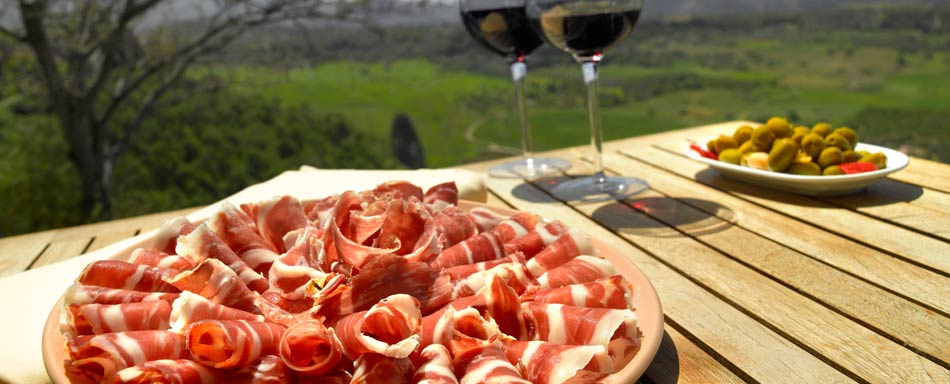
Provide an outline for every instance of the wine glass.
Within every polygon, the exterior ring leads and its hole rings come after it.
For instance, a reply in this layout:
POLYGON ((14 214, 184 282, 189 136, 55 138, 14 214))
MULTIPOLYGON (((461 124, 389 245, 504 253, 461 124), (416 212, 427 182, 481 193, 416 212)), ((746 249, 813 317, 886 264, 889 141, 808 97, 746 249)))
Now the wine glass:
POLYGON ((639 193, 648 188, 647 182, 639 178, 608 176, 604 173, 602 141, 602 130, 598 91, 598 65, 607 49, 619 42, 631 32, 639 17, 643 4, 643 0, 526 0, 526 13, 536 29, 549 44, 570 54, 580 64, 584 81, 587 86, 590 133, 592 145, 596 153, 595 163, 596 171, 593 175, 572 180, 558 185, 551 191, 555 196, 564 201, 602 201, 622 198, 639 193))
POLYGON ((528 20, 524 10, 525 0, 459 0, 461 15, 466 31, 482 46, 506 58, 510 65, 515 91, 515 97, 521 130, 522 158, 497 165, 489 169, 489 175, 501 178, 536 178, 555 174, 570 167, 570 162, 563 159, 535 157, 533 153, 533 143, 525 106, 524 84, 527 68, 525 62, 526 56, 544 43, 528 20))

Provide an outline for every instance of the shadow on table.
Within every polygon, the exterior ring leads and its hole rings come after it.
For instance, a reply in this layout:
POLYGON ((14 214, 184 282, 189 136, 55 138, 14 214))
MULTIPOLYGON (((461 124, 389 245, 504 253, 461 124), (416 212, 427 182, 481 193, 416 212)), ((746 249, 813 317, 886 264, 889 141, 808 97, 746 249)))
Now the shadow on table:
POLYGON ((517 198, 525 201, 539 203, 547 203, 559 201, 547 193, 538 193, 537 188, 544 190, 549 191, 561 183, 571 180, 571 177, 561 176, 534 180, 530 183, 525 182, 513 188, 512 195, 517 198))
MULTIPOLYGON (((680 367, 680 362, 676 345, 668 333, 664 331, 661 344, 653 361, 647 369, 644 375, 648 378, 648 381, 654 384, 674 384, 678 382, 680 367)), ((641 378, 640 382, 643 382, 641 378)))
POLYGON ((616 203, 603 206, 594 211, 592 218, 599 223, 619 232, 638 236, 661 237, 677 237, 686 234, 694 237, 723 231, 735 225, 739 219, 737 213, 713 201, 689 198, 648 197, 638 199, 634 198, 625 203, 616 203))

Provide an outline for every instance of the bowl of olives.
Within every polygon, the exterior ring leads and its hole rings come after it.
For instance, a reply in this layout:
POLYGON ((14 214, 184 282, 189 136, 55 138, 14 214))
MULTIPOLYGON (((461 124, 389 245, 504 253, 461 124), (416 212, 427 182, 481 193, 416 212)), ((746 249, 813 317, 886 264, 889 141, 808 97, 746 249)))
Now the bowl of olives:
POLYGON ((723 176, 749 183, 806 195, 839 195, 857 192, 889 174, 904 168, 908 165, 908 157, 903 153, 887 148, 859 142, 856 131, 848 127, 834 127, 826 123, 819 123, 812 126, 793 125, 782 117, 773 117, 763 125, 743 125, 733 131, 699 141, 706 144, 691 143, 686 150, 687 156, 705 163, 719 171, 723 176))

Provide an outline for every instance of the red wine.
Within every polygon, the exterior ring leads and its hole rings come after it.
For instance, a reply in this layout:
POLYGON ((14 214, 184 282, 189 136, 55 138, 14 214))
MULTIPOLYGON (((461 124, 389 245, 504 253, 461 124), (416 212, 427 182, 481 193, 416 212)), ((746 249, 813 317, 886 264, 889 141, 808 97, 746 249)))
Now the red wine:
POLYGON ((602 55, 604 51, 621 40, 631 32, 641 13, 639 9, 591 14, 571 14, 559 6, 555 6, 541 13, 540 18, 532 20, 533 25, 541 32, 543 36, 552 46, 569 53, 580 59, 586 59, 602 55))
POLYGON ((543 40, 533 28, 529 22, 523 7, 512 7, 481 10, 468 10, 462 11, 462 19, 468 33, 479 43, 490 50, 508 58, 514 62, 522 59, 543 44, 543 40))

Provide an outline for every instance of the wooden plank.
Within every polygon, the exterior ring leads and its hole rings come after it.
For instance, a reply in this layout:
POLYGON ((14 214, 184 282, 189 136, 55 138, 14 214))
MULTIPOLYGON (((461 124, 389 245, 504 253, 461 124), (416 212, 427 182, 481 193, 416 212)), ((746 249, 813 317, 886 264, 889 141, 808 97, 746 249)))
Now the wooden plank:
POLYGON ((613 167, 633 176, 645 177, 653 189, 684 201, 690 199, 689 204, 757 234, 772 239, 789 248, 809 256, 873 283, 928 305, 946 314, 950 312, 950 286, 946 277, 903 261, 869 247, 835 235, 822 229, 797 220, 790 219, 782 213, 774 211, 712 187, 693 182, 691 178, 695 170, 691 167, 695 162, 655 148, 637 148, 635 163, 613 167))
POLYGON ((94 225, 84 225, 82 226, 72 227, 59 230, 56 234, 50 241, 49 245, 46 249, 36 260, 30 269, 36 268, 72 258, 83 254, 94 238, 96 234, 94 225))
POLYGON ((537 213, 549 219, 559 219, 605 242, 635 263, 650 279, 658 292, 667 319, 676 323, 754 380, 770 383, 831 382, 851 382, 851 379, 751 317, 727 303, 656 259, 647 255, 615 234, 592 222, 590 218, 555 200, 532 185, 525 185, 519 181, 486 178, 486 182, 491 190, 520 209, 537 213), (512 193, 517 187, 521 197, 517 197, 512 193), (762 356, 775 356, 767 359, 762 356))
POLYGON ((907 381, 920 383, 943 382, 945 378, 950 380, 950 373, 943 367, 916 354, 896 343, 774 281, 706 246, 690 238, 682 236, 658 236, 653 229, 666 226, 624 204, 607 202, 595 204, 571 204, 574 208, 665 262, 750 313, 792 338, 798 343, 840 366, 850 374, 871 382, 907 381))
MULTIPOLYGON (((719 212, 707 213, 682 202, 678 198, 699 205, 720 205, 712 200, 676 195, 676 199, 649 190, 631 199, 629 204, 651 218, 678 229, 685 234, 783 283, 820 301, 849 316, 873 327, 888 336, 932 358, 950 361, 950 323, 950 319, 827 265, 783 245, 785 238, 797 235, 793 232, 772 241, 734 223, 751 221, 745 218, 731 222, 715 216, 719 212)), ((627 161, 607 165, 614 169, 623 169, 636 176, 638 166, 649 167, 637 162, 627 161)), ((649 177, 655 190, 661 189, 655 172, 649 177)), ((942 278, 944 286, 950 286, 950 279, 942 278)), ((638 172, 645 175, 651 172, 638 172)))
POLYGON ((51 230, 35 233, 8 237, 0 239, 0 277, 14 274, 20 272, 25 271, 44 250, 56 234, 57 230, 51 230))
POLYGON ((950 214, 950 194, 929 189, 898 181, 886 178, 870 185, 863 193, 872 196, 892 199, 905 202, 928 209, 931 209, 950 214))
POLYGON ((950 165, 925 159, 913 158, 904 170, 888 175, 892 179, 932 189, 946 193, 950 193, 950 165))
POLYGON ((134 236, 138 233, 138 230, 133 228, 121 228, 123 229, 104 230, 96 234, 93 240, 89 245, 85 252, 91 252, 100 249, 117 242, 134 236))
POLYGON ((823 197, 818 199, 832 204, 846 207, 873 217, 905 227, 912 230, 945 240, 950 240, 950 213, 943 212, 922 207, 885 196, 874 194, 859 193, 853 195, 833 197, 823 197))
POLYGON ((702 349, 672 327, 666 326, 663 340, 656 356, 644 375, 654 384, 684 384, 695 383, 699 384, 712 383, 744 383, 745 381, 713 358, 702 349))
MULTIPOLYGON (((827 230, 886 251, 907 260, 944 273, 950 273, 950 248, 950 244, 855 212, 844 210, 812 198, 777 190, 760 187, 724 178, 704 164, 687 158, 674 149, 676 145, 670 143, 657 146, 666 150, 684 160, 661 167, 748 200, 827 230)), ((635 153, 644 149, 624 149, 625 154, 647 161, 655 165, 659 164, 645 157, 638 157, 635 153)))

